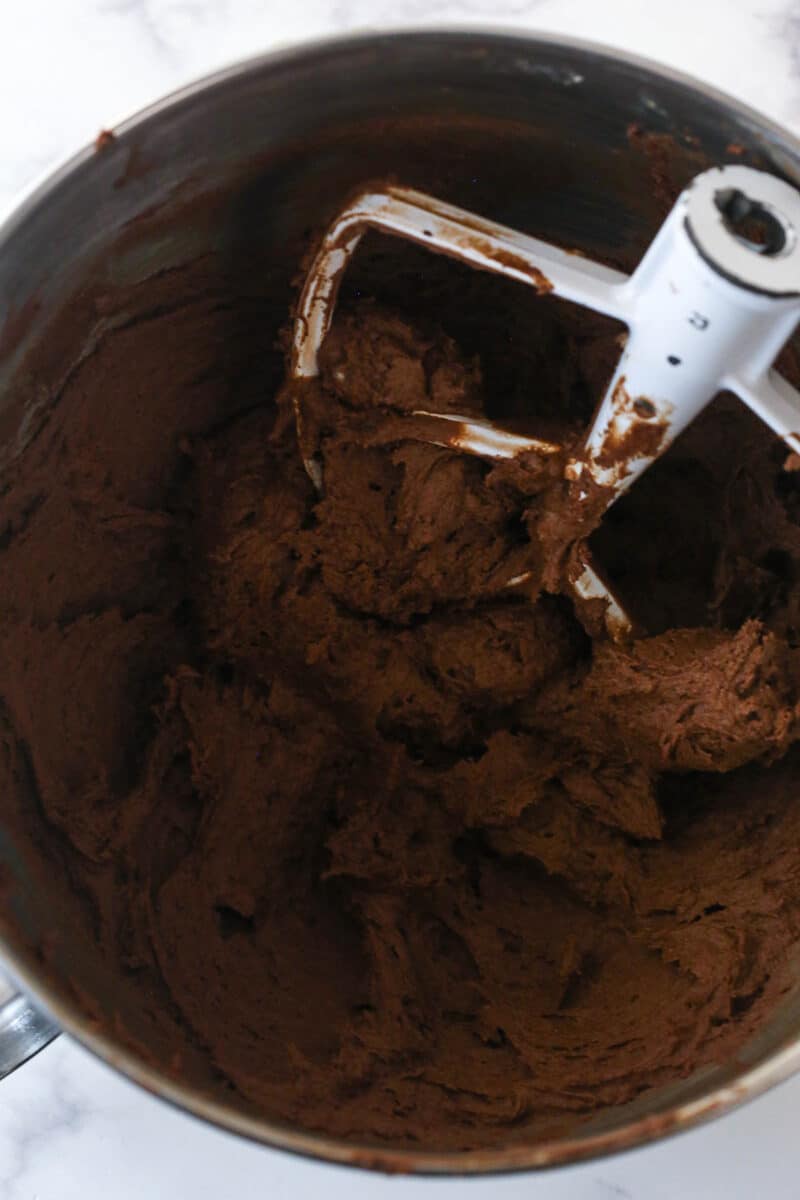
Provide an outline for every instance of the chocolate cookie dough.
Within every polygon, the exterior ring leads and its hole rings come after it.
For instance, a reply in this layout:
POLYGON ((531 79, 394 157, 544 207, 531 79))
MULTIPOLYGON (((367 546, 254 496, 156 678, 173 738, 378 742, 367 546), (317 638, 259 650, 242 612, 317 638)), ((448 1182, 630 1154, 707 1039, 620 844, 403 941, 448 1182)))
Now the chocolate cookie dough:
MULTIPOLYGON (((322 381, 310 399, 326 486, 320 498, 302 469, 287 392, 268 398, 232 368, 231 336, 257 336, 247 299, 208 293, 201 266, 165 274, 129 303, 142 315, 108 329, 68 378, 50 419, 11 469, 3 501, 0 690, 8 720, 5 757, 24 746, 36 788, 40 837, 56 843, 105 958, 138 989, 155 1023, 168 1011, 233 1094, 268 1116, 355 1140, 453 1150, 529 1140, 732 1056, 785 993, 800 929, 800 709, 800 474, 784 471, 785 450, 739 403, 722 397, 606 517, 592 545, 648 634, 625 648, 593 636, 558 589, 566 535, 553 519, 560 464, 489 463, 420 441, 414 409, 496 414, 507 399, 482 357, 426 320, 351 295, 324 349, 322 381), (533 579, 524 594, 505 585, 524 569, 533 579)), ((574 394, 596 395, 617 352, 617 333, 541 300, 528 331, 554 368, 527 392, 528 416, 569 442, 586 422, 574 394)))

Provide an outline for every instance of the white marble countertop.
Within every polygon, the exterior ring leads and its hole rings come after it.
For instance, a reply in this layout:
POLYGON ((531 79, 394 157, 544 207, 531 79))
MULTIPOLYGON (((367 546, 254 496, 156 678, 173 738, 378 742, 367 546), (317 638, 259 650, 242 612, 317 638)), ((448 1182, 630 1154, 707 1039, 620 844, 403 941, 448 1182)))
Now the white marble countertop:
MULTIPOLYGON (((305 0, 297 5, 274 0, 2 0, 0 55, 0 210, 35 177, 126 114, 192 78, 238 58, 299 39, 356 28, 435 24, 496 24, 566 33, 620 46, 676 66, 732 93, 800 132, 800 0, 672 0, 660 7, 638 0, 305 0)), ((381 1200, 450 1200, 465 1193, 477 1200, 495 1195, 543 1200, 742 1200, 761 1196, 790 1200, 800 1195, 800 1076, 724 1119, 652 1148, 545 1175, 471 1181, 387 1179, 307 1162, 247 1144, 178 1113, 122 1079, 64 1037, 0 1085, 0 1200, 243 1200, 320 1195, 381 1200)))

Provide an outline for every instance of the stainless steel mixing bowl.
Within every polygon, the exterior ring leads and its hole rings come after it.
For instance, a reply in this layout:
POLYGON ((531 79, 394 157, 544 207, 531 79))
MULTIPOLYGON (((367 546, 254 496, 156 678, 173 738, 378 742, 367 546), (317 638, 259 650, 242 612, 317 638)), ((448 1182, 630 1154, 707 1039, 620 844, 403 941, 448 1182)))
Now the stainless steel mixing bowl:
MULTIPOLYGON (((665 172, 678 186, 703 166, 736 157, 800 183, 800 145, 790 134, 728 97, 676 74, 621 54, 573 41, 489 32, 426 32, 360 37, 317 43, 248 61, 191 86, 146 110, 88 148, 32 193, 0 230, 0 470, 36 430, 40 392, 33 386, 23 412, 12 409, 12 385, 44 338, 48 316, 102 261, 107 277, 161 270, 213 245, 221 255, 249 255, 271 290, 265 340, 271 344, 288 311, 296 250, 308 229, 331 214, 351 187, 370 175, 402 174, 404 181, 551 240, 611 257, 624 268, 636 262, 665 212, 665 172), (185 215, 170 235, 152 236, 152 213, 172 207, 185 215), (630 137, 631 124, 669 139, 630 137), (204 194, 224 198, 204 208, 204 194)), ((67 880, 39 870, 39 848, 7 833, 0 810, 1 949, 21 993, 0 999, 0 1073, 7 1073, 63 1028, 102 1058, 154 1093, 219 1126, 279 1148, 342 1163, 402 1172, 473 1173, 527 1169, 572 1162, 647 1142, 724 1112, 782 1079, 800 1066, 800 986, 737 1057, 537 1143, 460 1153, 354 1144, 279 1124, 243 1105, 182 1042, 180 1027, 159 1042, 144 1017, 136 992, 101 958, 67 880), (178 1045, 186 1063, 179 1074, 169 1064, 178 1045)))

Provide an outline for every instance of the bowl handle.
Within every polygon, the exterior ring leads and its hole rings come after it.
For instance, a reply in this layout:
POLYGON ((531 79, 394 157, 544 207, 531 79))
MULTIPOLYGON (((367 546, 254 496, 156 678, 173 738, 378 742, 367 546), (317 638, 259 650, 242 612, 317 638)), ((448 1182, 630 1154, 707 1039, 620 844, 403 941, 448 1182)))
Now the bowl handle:
POLYGON ((52 1041, 60 1032, 58 1025, 48 1016, 32 1004, 23 994, 16 992, 13 986, 0 974, 0 1079, 8 1075, 52 1041))

